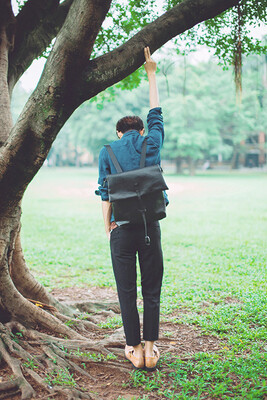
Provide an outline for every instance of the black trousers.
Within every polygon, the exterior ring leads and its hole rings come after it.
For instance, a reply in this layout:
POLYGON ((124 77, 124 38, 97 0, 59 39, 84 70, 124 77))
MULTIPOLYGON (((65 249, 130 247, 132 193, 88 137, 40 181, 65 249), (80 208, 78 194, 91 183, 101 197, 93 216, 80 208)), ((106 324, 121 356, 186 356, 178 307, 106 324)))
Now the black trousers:
POLYGON ((151 240, 150 246, 145 245, 144 225, 130 224, 123 225, 114 229, 111 233, 110 241, 111 255, 113 267, 117 288, 126 340, 127 345, 136 346, 141 342, 139 317, 136 302, 137 297, 136 272, 136 255, 138 255, 141 273, 141 280, 143 301, 144 305, 143 324, 143 339, 149 341, 154 341, 158 339, 159 327, 160 296, 163 272, 163 258, 161 246, 161 236, 159 223, 158 221, 148 224, 148 234, 151 240))

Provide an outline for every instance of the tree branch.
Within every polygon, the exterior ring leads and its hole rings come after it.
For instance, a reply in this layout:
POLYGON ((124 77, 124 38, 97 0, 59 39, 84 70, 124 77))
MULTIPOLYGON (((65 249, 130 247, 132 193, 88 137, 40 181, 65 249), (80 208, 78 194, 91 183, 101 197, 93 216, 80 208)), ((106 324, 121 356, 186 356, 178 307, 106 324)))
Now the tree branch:
POLYGON ((33 60, 42 54, 50 44, 53 38, 55 38, 63 24, 73 0, 66 0, 59 5, 59 0, 51 0, 47 1, 39 0, 28 0, 16 18, 17 22, 15 41, 14 48, 9 57, 9 66, 8 79, 10 91, 11 93, 16 83, 31 64, 33 60))
POLYGON ((202 21, 213 18, 229 8, 235 6, 239 0, 186 0, 171 9, 153 22, 148 25, 140 31, 124 44, 111 52, 97 58, 89 61, 80 86, 81 103, 84 101, 93 97, 101 91, 127 77, 144 63, 144 55, 143 50, 145 46, 149 46, 152 53, 172 38, 186 31, 202 21))

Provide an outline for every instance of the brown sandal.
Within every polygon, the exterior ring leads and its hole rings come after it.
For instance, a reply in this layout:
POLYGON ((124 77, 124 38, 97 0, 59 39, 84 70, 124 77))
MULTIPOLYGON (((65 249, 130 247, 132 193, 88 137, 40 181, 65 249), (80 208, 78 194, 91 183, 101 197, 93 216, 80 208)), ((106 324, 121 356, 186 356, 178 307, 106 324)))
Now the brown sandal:
POLYGON ((146 357, 145 355, 145 370, 150 372, 155 370, 157 366, 158 360, 159 362, 160 354, 158 349, 154 344, 153 349, 154 356, 150 356, 146 357))
POLYGON ((125 355, 126 359, 130 361, 132 365, 135 369, 143 369, 144 367, 144 357, 136 357, 134 354, 134 350, 133 346, 127 346, 126 344, 125 351, 125 355))

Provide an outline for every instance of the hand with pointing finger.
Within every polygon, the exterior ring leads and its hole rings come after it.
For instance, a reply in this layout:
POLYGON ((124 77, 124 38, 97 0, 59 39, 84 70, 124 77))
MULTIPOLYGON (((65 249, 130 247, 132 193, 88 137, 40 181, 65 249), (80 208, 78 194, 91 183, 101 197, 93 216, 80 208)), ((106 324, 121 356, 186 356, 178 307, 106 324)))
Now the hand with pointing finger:
POLYGON ((145 69, 147 73, 147 75, 152 74, 156 72, 157 66, 156 62, 151 58, 150 50, 149 47, 145 47, 144 49, 145 61, 146 61, 144 65, 145 69))

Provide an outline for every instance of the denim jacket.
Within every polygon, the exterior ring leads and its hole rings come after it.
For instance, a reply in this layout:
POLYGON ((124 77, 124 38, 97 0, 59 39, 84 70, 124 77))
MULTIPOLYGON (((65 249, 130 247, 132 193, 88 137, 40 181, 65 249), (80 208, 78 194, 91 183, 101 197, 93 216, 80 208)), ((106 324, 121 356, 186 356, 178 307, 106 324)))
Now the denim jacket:
MULTIPOLYGON (((127 171, 137 169, 139 168, 142 144, 144 139, 137 130, 131 130, 123 134, 122 138, 111 143, 111 147, 123 171, 127 171)), ((145 166, 160 164, 160 151, 163 144, 164 136, 164 128, 163 124, 162 111, 160 107, 157 107, 150 110, 147 117, 148 130, 147 141, 146 161, 145 166)), ((106 178, 107 174, 115 174, 116 170, 105 147, 103 147, 100 152, 99 157, 99 177, 98 181, 99 187, 95 192, 98 196, 99 194, 104 202, 109 200, 106 178)), ((168 199, 166 193, 164 193, 166 202, 168 205, 168 199)))

